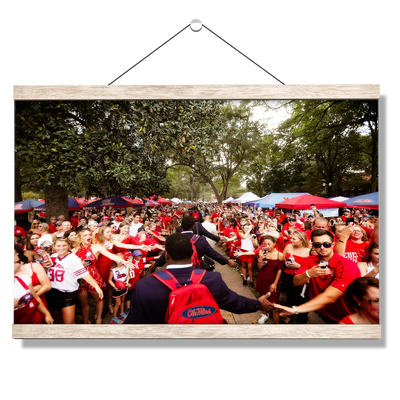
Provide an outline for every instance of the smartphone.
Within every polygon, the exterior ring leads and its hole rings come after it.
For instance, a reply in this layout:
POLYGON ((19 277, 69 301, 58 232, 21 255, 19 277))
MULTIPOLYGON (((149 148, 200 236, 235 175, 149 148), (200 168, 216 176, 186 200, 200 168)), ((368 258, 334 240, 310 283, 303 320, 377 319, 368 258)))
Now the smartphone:
POLYGON ((319 263, 319 267, 322 268, 326 268, 324 269, 328 268, 328 266, 329 262, 327 261, 320 261, 319 263))
POLYGON ((354 226, 354 217, 350 217, 346 219, 346 225, 348 225, 353 224, 354 226))
POLYGON ((90 259, 85 259, 84 262, 85 262, 89 265, 92 265, 92 260, 90 259))

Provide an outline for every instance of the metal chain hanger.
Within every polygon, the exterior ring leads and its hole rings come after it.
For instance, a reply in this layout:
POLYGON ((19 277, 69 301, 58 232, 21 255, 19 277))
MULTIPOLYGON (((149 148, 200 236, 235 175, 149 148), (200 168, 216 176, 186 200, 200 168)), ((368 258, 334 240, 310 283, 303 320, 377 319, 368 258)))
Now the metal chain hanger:
POLYGON ((145 53, 132 62, 106 82, 107 86, 121 81, 144 64, 172 43, 188 32, 193 35, 199 35, 205 32, 238 56, 270 79, 283 85, 287 82, 277 74, 240 47, 235 43, 230 40, 204 21, 203 18, 196 16, 197 17, 192 17, 184 24, 163 39, 145 53))

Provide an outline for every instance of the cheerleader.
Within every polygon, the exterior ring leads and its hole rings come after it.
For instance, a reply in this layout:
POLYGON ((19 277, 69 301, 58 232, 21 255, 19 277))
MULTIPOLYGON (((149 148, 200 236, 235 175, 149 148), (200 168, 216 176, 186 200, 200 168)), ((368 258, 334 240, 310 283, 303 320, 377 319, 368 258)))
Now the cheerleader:
MULTIPOLYGON (((99 252, 95 245, 92 245, 92 237, 89 229, 82 229, 78 234, 72 250, 81 260, 82 264, 97 283, 99 287, 103 287, 103 281, 97 269, 97 259, 99 252)), ((95 314, 95 324, 101 324, 102 320, 102 315, 104 304, 104 300, 100 298, 95 288, 85 281, 83 281, 78 290, 78 298, 81 308, 83 319, 83 324, 89 324, 89 311, 90 311, 88 294, 90 293, 95 302, 96 313, 95 314)))
POLYGON ((118 253, 116 256, 120 258, 120 261, 114 263, 113 267, 110 271, 109 279, 108 281, 113 290, 112 291, 112 297, 115 301, 115 304, 113 308, 113 316, 110 322, 112 324, 120 324, 124 321, 127 316, 124 311, 124 304, 126 295, 128 291, 129 269, 123 264, 124 258, 123 253, 118 253), (118 314, 118 310, 121 312, 118 314))
POLYGON ((107 286, 107 297, 109 310, 111 314, 113 313, 112 300, 112 289, 108 282, 110 271, 113 264, 111 260, 117 261, 108 254, 109 253, 117 254, 127 249, 141 249, 145 251, 150 251, 151 247, 141 244, 127 244, 125 239, 125 243, 122 243, 112 238, 112 230, 108 226, 104 226, 99 229, 96 240, 96 245, 103 250, 98 257, 97 264, 97 268, 103 280, 105 288, 107 286))
MULTIPOLYGON (((246 220, 241 223, 243 230, 238 233, 241 239, 240 250, 241 253, 248 252, 253 252, 256 247, 258 247, 258 243, 256 235, 253 232, 253 225, 246 220)), ((250 282, 250 287, 255 288, 253 281, 254 252, 253 254, 243 254, 238 257, 241 263, 243 278, 243 287, 247 286, 247 273, 248 271, 250 282)))
POLYGON ((46 293, 46 298, 49 310, 52 310, 52 315, 59 314, 63 324, 71 324, 75 323, 75 314, 77 298, 79 286, 78 279, 84 280, 94 287, 100 298, 103 298, 103 293, 100 287, 82 264, 81 259, 69 250, 69 245, 66 239, 57 238, 54 244, 54 252, 51 256, 51 261, 45 260, 43 265, 47 271, 47 276, 49 277, 52 289, 46 293))

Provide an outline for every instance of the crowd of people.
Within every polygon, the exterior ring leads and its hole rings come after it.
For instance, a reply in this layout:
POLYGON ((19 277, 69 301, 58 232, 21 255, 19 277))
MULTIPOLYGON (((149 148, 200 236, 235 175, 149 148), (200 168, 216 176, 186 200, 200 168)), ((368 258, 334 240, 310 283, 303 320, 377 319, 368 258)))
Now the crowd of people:
POLYGON ((84 324, 92 323, 101 324, 106 313, 110 312, 112 324, 145 323, 164 323, 170 290, 151 277, 164 269, 170 273, 184 286, 194 270, 205 268, 205 256, 241 274, 243 286, 249 286, 259 300, 249 301, 229 289, 216 271, 206 271, 203 280, 220 308, 237 313, 260 311, 259 324, 265 324, 271 316, 274 323, 303 324, 379 324, 379 219, 365 209, 341 210, 341 216, 327 219, 313 206, 311 214, 275 209, 266 209, 235 205, 221 205, 207 203, 188 208, 183 205, 172 205, 159 208, 85 210, 73 212, 68 216, 51 216, 47 224, 42 216, 30 216, 30 226, 14 223, 14 323, 75 323, 78 312, 84 324), (95 308, 93 321, 89 320, 90 306, 95 308))

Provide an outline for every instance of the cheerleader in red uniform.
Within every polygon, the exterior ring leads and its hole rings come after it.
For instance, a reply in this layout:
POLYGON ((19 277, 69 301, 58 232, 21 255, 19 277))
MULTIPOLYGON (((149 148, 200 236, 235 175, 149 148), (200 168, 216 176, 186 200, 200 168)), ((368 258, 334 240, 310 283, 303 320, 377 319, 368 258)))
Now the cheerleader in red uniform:
POLYGON ((231 258, 235 259, 236 257, 235 255, 236 249, 240 244, 239 227, 238 227, 235 219, 232 217, 229 221, 229 224, 222 233, 226 239, 226 240, 223 244, 223 245, 226 249, 230 257, 231 258))
MULTIPOLYGON (((86 268, 97 284, 100 288, 104 287, 103 280, 97 269, 97 258, 102 250, 107 255, 105 250, 95 247, 98 245, 92 245, 92 235, 89 229, 83 229, 78 233, 74 248, 72 251, 75 255, 81 259, 82 263, 86 268)), ((101 324, 102 320, 102 314, 104 306, 104 302, 102 298, 100 298, 95 288, 87 282, 83 281, 78 290, 78 297, 81 307, 83 319, 83 324, 89 324, 89 312, 90 310, 88 298, 88 294, 89 292, 95 301, 95 306, 96 310, 95 317, 96 324, 101 324)))

